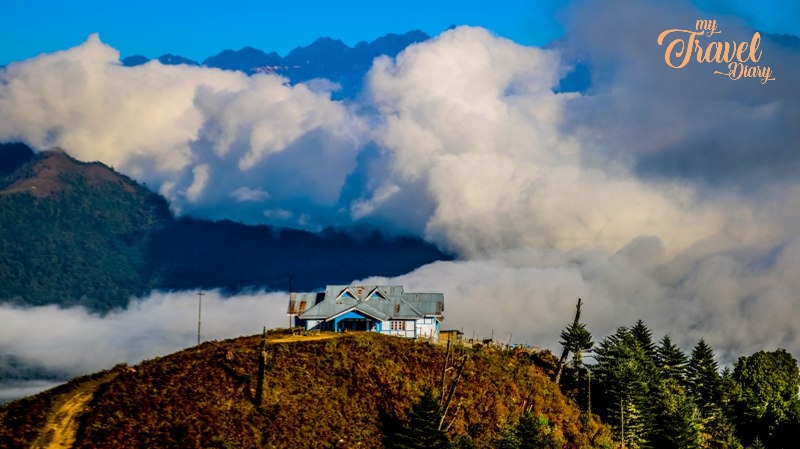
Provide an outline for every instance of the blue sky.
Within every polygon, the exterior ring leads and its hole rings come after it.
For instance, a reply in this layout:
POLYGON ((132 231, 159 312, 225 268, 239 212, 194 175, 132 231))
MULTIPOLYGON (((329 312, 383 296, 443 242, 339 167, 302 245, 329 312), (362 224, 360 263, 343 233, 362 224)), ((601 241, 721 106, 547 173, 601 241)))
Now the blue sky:
POLYGON ((0 23, 0 64, 22 60, 38 54, 67 48, 80 44, 92 33, 99 32, 102 40, 120 51, 123 57, 138 53, 153 58, 165 53, 174 53, 200 61, 227 48, 238 49, 247 45, 283 54, 300 45, 306 45, 321 36, 339 38, 351 46, 362 40, 371 40, 390 32, 400 33, 415 29, 434 35, 453 25, 478 25, 523 44, 542 45, 559 36, 562 30, 554 18, 565 2, 558 0, 533 1, 511 0, 500 3, 481 0, 436 1, 410 0, 400 4, 387 2, 327 1, 313 0, 301 2, 252 1, 221 2, 204 0, 151 1, 127 2, 41 0, 37 1, 5 2, 0 23))
MULTIPOLYGON (((238 49, 248 45, 267 51, 276 51, 283 55, 295 47, 308 44, 320 36, 337 38, 352 46, 362 40, 369 41, 390 32, 400 33, 415 29, 434 35, 453 25, 472 25, 485 27, 494 33, 525 45, 544 45, 563 34, 564 28, 559 19, 562 11, 576 1, 560 0, 508 0, 497 2, 482 0, 408 0, 402 3, 382 2, 308 0, 303 2, 247 1, 220 2, 207 0, 176 0, 167 2, 147 0, 137 2, 56 0, 4 2, 0 19, 0 66, 39 54, 69 48, 84 42, 90 34, 99 32, 102 40, 121 52, 122 57, 139 54, 154 58, 166 53, 173 53, 200 61, 225 49, 238 49)), ((694 0, 695 4, 705 10, 738 16, 756 28, 771 33, 800 34, 800 6, 791 0, 749 1, 694 0)), ((651 3, 644 0, 635 3, 651 3)))

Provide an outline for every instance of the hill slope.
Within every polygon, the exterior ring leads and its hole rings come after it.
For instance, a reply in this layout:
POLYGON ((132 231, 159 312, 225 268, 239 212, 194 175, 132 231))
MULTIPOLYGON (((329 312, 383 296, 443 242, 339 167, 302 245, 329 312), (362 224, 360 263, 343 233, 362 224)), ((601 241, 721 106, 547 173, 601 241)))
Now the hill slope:
MULTIPOLYGON (((251 448, 382 447, 408 419, 409 410, 427 387, 439 387, 446 352, 443 346, 369 333, 352 333, 327 336, 286 338, 274 334, 266 348, 266 380, 262 408, 254 403, 259 336, 209 343, 132 367, 123 367, 83 378, 37 396, 10 403, 0 409, 0 446, 11 448, 27 447, 34 441, 45 443, 74 434, 74 448, 204 447, 251 448), (84 412, 68 412, 81 403, 84 412)), ((491 447, 503 427, 517 421, 525 409, 549 422, 546 431, 565 447, 600 447, 610 442, 608 429, 567 401, 538 365, 544 363, 540 356, 489 349, 458 348, 455 354, 469 356, 457 387, 447 419, 453 421, 448 433, 451 439, 471 439, 476 447, 491 447)), ((451 385, 455 370, 450 370, 447 383, 451 385)))
POLYGON ((149 233, 170 223, 171 217, 166 201, 130 179, 111 170, 103 164, 78 162, 59 150, 40 153, 5 177, 0 189, 0 299, 31 305, 53 304, 68 305, 81 304, 96 310, 107 310, 113 307, 126 305, 129 296, 142 294, 156 286, 155 279, 145 260, 149 233))
POLYGON ((37 154, 22 144, 0 144, 0 301, 26 305, 58 304, 63 306, 82 305, 96 312, 126 306, 130 297, 143 295, 154 289, 220 288, 232 293, 248 288, 289 289, 291 276, 295 289, 311 290, 329 283, 348 283, 355 279, 375 275, 393 276, 407 272, 423 264, 448 257, 419 239, 386 239, 374 233, 357 237, 338 231, 314 233, 263 226, 252 226, 226 221, 214 222, 189 218, 174 219, 165 199, 99 162, 87 163, 77 161, 59 150, 37 154), (341 258, 344 248, 351 257, 341 258))

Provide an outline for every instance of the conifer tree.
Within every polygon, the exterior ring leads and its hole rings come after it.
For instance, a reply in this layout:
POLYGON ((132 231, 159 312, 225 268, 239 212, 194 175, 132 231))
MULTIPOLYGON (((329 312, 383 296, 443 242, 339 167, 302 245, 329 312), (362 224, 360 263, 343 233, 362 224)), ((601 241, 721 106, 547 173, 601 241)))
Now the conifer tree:
POLYGON ((560 344, 573 355, 573 365, 577 368, 581 365, 583 352, 588 351, 593 347, 592 334, 587 330, 584 323, 571 323, 560 335, 561 339, 560 344))
POLYGON ((529 412, 525 412, 516 425, 515 433, 519 442, 519 449, 552 449, 562 447, 563 443, 554 438, 552 430, 549 425, 547 417, 542 415, 535 415, 529 412))
POLYGON ((651 442, 654 449, 670 449, 674 448, 691 449, 700 449, 702 441, 701 432, 701 424, 696 406, 687 395, 684 385, 678 380, 668 376, 661 383, 655 398, 656 406, 655 426, 651 442))
POLYGON ((631 334, 644 351, 647 356, 654 360, 656 353, 656 347, 652 340, 652 333, 643 322, 640 318, 631 329, 631 334))
POLYGON ((722 378, 718 370, 718 365, 715 359, 713 350, 702 338, 694 347, 689 361, 687 365, 687 383, 691 399, 697 404, 702 428, 703 446, 723 449, 741 447, 734 434, 734 427, 724 412, 722 400, 722 378))
POLYGON ((582 302, 579 297, 576 307, 576 313, 573 321, 561 334, 563 350, 562 354, 558 362, 556 375, 554 380, 556 384, 560 384, 561 375, 562 375, 567 357, 570 352, 574 352, 574 359, 579 366, 580 363, 581 352, 590 349, 593 344, 591 340, 591 335, 582 323, 580 323, 580 318, 582 302))
POLYGON ((686 376, 686 366, 688 361, 687 357, 680 348, 673 344, 669 336, 665 335, 661 340, 659 345, 656 349, 656 353, 655 360, 662 379, 673 379, 685 386, 686 376))
POLYGON ((618 438, 622 439, 624 430, 624 439, 627 447, 643 447, 647 445, 653 428, 653 405, 651 397, 658 380, 657 371, 654 363, 628 328, 620 326, 614 334, 605 338, 594 351, 597 363, 592 370, 600 388, 597 396, 597 407, 593 406, 593 410, 597 410, 604 419, 614 427, 618 438))
POLYGON ((432 388, 426 388, 421 397, 413 406, 408 418, 408 423, 399 431, 390 437, 387 442, 387 447, 398 449, 421 449, 425 448, 440 449, 446 449, 450 447, 450 442, 445 432, 439 429, 439 424, 442 414, 440 402, 432 388))
POLYGON ((687 378, 690 394, 705 418, 719 413, 720 409, 720 385, 721 377, 718 371, 718 365, 715 359, 712 348, 701 338, 694 348, 687 366, 687 378))
POLYGON ((520 442, 517 436, 515 427, 510 425, 506 425, 500 430, 499 435, 497 439, 494 443, 494 449, 520 449, 520 442))

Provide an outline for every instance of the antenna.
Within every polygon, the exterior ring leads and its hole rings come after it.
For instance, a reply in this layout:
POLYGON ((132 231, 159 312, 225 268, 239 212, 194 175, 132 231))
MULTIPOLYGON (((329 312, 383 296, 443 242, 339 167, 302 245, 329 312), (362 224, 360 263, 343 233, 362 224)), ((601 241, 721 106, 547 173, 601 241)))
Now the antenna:
POLYGON ((201 318, 202 302, 202 298, 205 294, 205 293, 201 291, 197 293, 198 297, 198 324, 197 339, 197 343, 198 351, 200 346, 201 338, 201 318))

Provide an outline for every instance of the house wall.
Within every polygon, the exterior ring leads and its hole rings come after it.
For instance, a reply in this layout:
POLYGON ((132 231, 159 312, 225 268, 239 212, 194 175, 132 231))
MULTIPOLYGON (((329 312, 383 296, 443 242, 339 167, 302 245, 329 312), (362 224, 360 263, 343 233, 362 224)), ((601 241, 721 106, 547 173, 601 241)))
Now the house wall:
POLYGON ((381 333, 382 334, 408 338, 430 338, 437 342, 439 338, 440 324, 434 317, 428 317, 417 320, 392 320, 382 322, 363 315, 355 311, 351 311, 331 321, 319 320, 298 320, 298 325, 304 325, 306 330, 336 331, 340 331, 340 323, 345 320, 365 320, 368 324, 368 330, 381 333))
POLYGON ((415 320, 391 320, 382 322, 382 329, 381 334, 410 338, 416 337, 416 331, 415 320))
POLYGON ((299 320, 304 322, 304 326, 306 330, 332 331, 334 329, 331 323, 327 323, 323 320, 299 320))
POLYGON ((416 321, 416 336, 420 338, 430 338, 435 341, 438 341, 440 327, 440 323, 435 318, 431 317, 427 317, 416 321))

